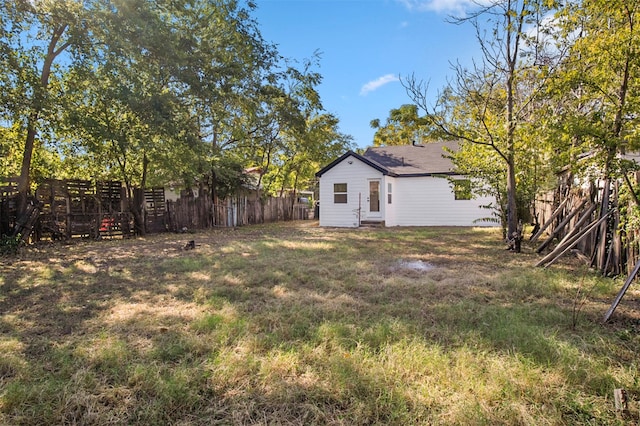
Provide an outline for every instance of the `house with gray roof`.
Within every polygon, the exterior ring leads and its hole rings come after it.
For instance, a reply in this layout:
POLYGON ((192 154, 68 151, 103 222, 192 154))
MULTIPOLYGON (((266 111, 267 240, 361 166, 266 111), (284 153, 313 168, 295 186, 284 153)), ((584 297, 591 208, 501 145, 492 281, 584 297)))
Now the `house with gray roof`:
POLYGON ((316 173, 319 183, 319 200, 320 226, 337 227, 358 227, 366 223, 376 223, 386 226, 464 226, 491 225, 491 223, 478 221, 491 215, 485 207, 496 201, 491 197, 476 197, 472 192, 469 177, 457 173, 448 155, 458 149, 458 141, 445 141, 421 144, 369 148, 363 155, 349 151, 316 173))

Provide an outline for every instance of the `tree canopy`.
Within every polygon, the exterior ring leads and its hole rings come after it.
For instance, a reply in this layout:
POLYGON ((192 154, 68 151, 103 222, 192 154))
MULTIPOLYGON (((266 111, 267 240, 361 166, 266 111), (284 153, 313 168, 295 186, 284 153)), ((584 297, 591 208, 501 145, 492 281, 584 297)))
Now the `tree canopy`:
POLYGON ((20 175, 19 191, 24 200, 33 182, 46 178, 120 179, 129 188, 170 184, 226 194, 232 175, 240 185, 242 169, 261 167, 266 189, 302 189, 311 183, 313 165, 351 146, 351 138, 339 131, 337 118, 325 112, 316 89, 322 78, 318 70, 320 61, 317 53, 298 66, 297 59, 281 58, 275 46, 263 40, 253 14, 255 3, 232 0, 87 0, 80 2, 73 0, 2 0, 0 6, 0 60, 5 71, 0 78, 0 123, 3 175, 20 175))
POLYGON ((440 93, 435 104, 430 102, 426 84, 414 76, 405 79, 404 83, 410 97, 423 111, 428 124, 446 137, 488 147, 502 165, 504 173, 504 201, 501 211, 508 238, 518 238, 519 220, 518 209, 518 183, 519 167, 529 155, 529 149, 533 144, 526 129, 535 115, 532 110, 538 95, 546 82, 548 73, 554 66, 556 59, 549 56, 539 36, 543 29, 543 17, 553 10, 554 4, 545 0, 502 0, 488 3, 477 3, 477 9, 467 16, 454 20, 458 24, 470 23, 476 29, 477 41, 482 55, 469 69, 457 64, 454 68, 455 77, 450 85, 440 93))
POLYGON ((385 124, 381 124, 379 119, 375 119, 370 122, 370 126, 376 130, 374 135, 373 146, 407 145, 406 144, 418 143, 422 140, 431 136, 434 132, 429 132, 429 120, 419 116, 419 109, 417 105, 413 104, 405 104, 396 109, 391 110, 385 124))
POLYGON ((606 177, 624 175, 629 165, 617 160, 619 154, 639 148, 638 129, 638 82, 640 63, 637 17, 640 3, 633 0, 566 2, 539 0, 502 0, 474 3, 475 7, 464 17, 450 19, 455 25, 469 24, 474 27, 481 57, 474 59, 471 66, 453 65, 451 82, 432 98, 428 84, 414 74, 404 78, 403 83, 413 104, 392 109, 384 126, 377 118, 370 123, 377 130, 373 144, 407 144, 419 134, 428 135, 427 139, 458 139, 464 147, 452 157, 459 169, 480 179, 482 191, 490 190, 498 201, 498 208, 508 235, 514 235, 520 220, 529 220, 536 194, 553 180, 555 171, 568 166, 571 171, 587 170, 593 165, 606 177))

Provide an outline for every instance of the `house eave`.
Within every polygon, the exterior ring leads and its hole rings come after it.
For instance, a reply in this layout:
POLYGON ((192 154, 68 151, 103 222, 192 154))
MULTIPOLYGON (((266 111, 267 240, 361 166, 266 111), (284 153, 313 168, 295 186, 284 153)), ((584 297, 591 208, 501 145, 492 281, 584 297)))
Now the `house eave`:
POLYGON ((370 160, 363 156, 352 151, 347 152, 323 168, 314 175, 319 178, 335 166, 351 156, 373 168, 385 175, 395 177, 399 175, 393 172, 370 160))
POLYGON ((449 171, 449 172, 417 173, 396 173, 394 177, 402 178, 405 177, 422 177, 455 176, 461 176, 461 174, 456 172, 449 171))

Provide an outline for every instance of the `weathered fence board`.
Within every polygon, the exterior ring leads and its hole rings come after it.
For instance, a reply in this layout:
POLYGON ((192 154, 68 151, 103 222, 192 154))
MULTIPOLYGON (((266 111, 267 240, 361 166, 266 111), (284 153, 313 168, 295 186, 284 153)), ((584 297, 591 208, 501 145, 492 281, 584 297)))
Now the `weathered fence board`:
MULTIPOLYGON (((135 189, 133 203, 129 198, 121 182, 113 181, 95 182, 80 180, 46 180, 37 188, 34 200, 40 208, 32 237, 35 241, 44 238, 58 239, 79 236, 92 238, 131 235, 134 231, 134 217, 144 221, 144 228, 138 232, 180 231, 184 229, 204 229, 214 227, 231 227, 279 221, 309 219, 309 205, 297 203, 293 196, 257 199, 255 193, 249 192, 214 202, 209 194, 205 192, 196 197, 189 191, 176 201, 166 201, 164 188, 135 189), (140 209, 133 213, 132 208, 140 209)), ((11 180, 0 182, 0 231, 9 236, 16 226, 16 184, 11 180)))
POLYGON ((11 234, 15 225, 15 220, 17 205, 17 186, 18 178, 4 178, 0 180, 0 236, 11 234))
MULTIPOLYGON (((587 260, 591 267, 596 268, 602 275, 613 276, 627 273, 629 277, 612 308, 607 314, 606 321, 626 289, 637 274, 640 254, 640 231, 627 227, 629 218, 624 216, 623 212, 637 208, 638 197, 619 197, 620 186, 625 182, 630 187, 634 187, 627 175, 624 182, 614 179, 605 179, 595 180, 586 185, 578 187, 572 185, 571 179, 561 182, 555 192, 539 197, 536 209, 549 222, 548 241, 560 240, 552 250, 538 262, 537 266, 548 266, 575 247, 580 253, 580 257, 587 260), (578 216, 569 206, 591 206, 578 216)), ((639 180, 636 174, 636 186, 639 180)))
POLYGON ((248 196, 237 196, 214 204, 210 196, 205 194, 199 197, 182 197, 175 201, 167 201, 167 208, 169 229, 173 231, 179 231, 185 228, 190 229, 217 227, 230 227, 272 222, 309 219, 309 209, 307 205, 296 204, 294 197, 270 198, 262 200, 252 199, 248 196))

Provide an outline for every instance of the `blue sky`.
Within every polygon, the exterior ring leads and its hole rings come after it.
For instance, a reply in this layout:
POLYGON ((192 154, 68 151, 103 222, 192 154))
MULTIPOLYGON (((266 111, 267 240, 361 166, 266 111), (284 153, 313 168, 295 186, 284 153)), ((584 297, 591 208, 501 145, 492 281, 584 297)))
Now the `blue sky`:
POLYGON ((445 85, 448 78, 452 77, 451 62, 469 63, 478 51, 473 28, 469 24, 457 25, 445 22, 449 14, 460 12, 470 0, 257 0, 258 9, 254 13, 265 40, 277 44, 281 56, 301 60, 311 57, 316 50, 322 52, 319 71, 324 78, 319 90, 325 109, 339 117, 341 132, 352 135, 358 148, 372 145, 374 130, 369 127, 370 120, 377 118, 384 122, 390 110, 411 102, 398 78, 414 74, 421 79, 430 81, 430 95, 435 98, 437 91, 445 85))

